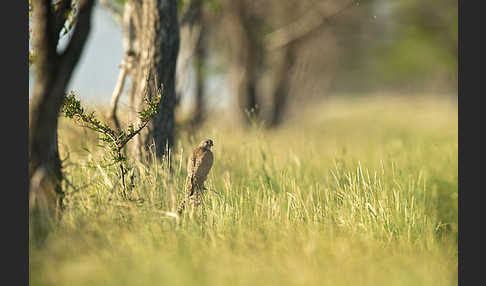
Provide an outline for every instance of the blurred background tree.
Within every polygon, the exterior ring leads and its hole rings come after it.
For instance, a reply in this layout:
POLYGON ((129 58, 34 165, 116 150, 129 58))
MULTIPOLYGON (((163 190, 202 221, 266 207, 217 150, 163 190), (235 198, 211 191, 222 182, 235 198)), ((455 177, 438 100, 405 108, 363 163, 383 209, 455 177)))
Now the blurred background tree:
MULTIPOLYGON (((206 117, 208 108, 214 108, 211 98, 216 96, 207 92, 209 84, 219 78, 228 99, 226 107, 235 109, 241 122, 246 125, 251 117, 265 122, 267 127, 276 127, 309 104, 324 98, 329 94, 366 94, 373 92, 409 93, 414 92, 438 92, 448 94, 457 94, 457 47, 458 33, 457 0, 436 1, 400 0, 395 1, 375 0, 351 1, 314 0, 292 1, 288 0, 234 1, 212 0, 178 0, 181 40, 177 71, 177 95, 176 104, 180 110, 180 102, 190 103, 188 120, 193 127, 201 124, 206 117)), ((124 0, 103 0, 119 7, 123 7, 124 0)))
MULTIPOLYGON (((218 109, 233 110, 234 118, 244 125, 249 124, 248 111, 256 119, 264 121, 268 127, 276 127, 288 120, 296 120, 302 110, 331 94, 351 95, 358 96, 377 92, 395 94, 415 94, 422 93, 457 94, 458 5, 456 0, 431 1, 405 0, 388 1, 382 0, 345 1, 327 0, 278 1, 274 0, 249 1, 245 0, 226 1, 222 0, 177 0, 178 21, 180 29, 180 47, 177 59, 175 97, 175 117, 195 128, 211 117, 212 110, 218 109)), ((129 41, 130 30, 123 16, 128 4, 136 1, 114 0, 100 0, 106 17, 106 11, 110 11, 124 36, 119 44, 125 55, 119 61, 129 66, 133 42, 129 41)), ((127 77, 131 87, 123 89, 119 84, 112 84, 113 104, 123 93, 132 94, 135 89, 129 72, 122 76, 120 71, 118 78, 127 77)), ((101 67, 103 55, 90 52, 81 61, 92 62, 92 70, 101 67)), ((100 45, 110 42, 110 33, 107 38, 87 45, 97 46, 92 50, 101 51, 100 45)), ((116 76, 107 75, 105 86, 118 80, 116 76)), ((75 86, 82 96, 91 96, 82 92, 85 86, 75 86)), ((87 74, 83 71, 74 75, 74 80, 87 74)), ((115 71, 120 67, 110 64, 115 71)), ((35 66, 30 70, 35 73, 35 66)))
POLYGON ((274 128, 291 116, 331 94, 343 94, 364 95, 375 92, 412 94, 425 93, 457 94, 457 1, 452 0, 427 2, 398 0, 393 2, 381 0, 351 1, 275 1, 271 0, 253 1, 214 1, 204 1, 205 6, 217 8, 203 10, 213 12, 213 20, 205 22, 213 31, 208 37, 208 64, 214 65, 203 70, 210 74, 205 76, 207 80, 223 74, 229 91, 227 95, 231 99, 229 107, 236 108, 238 117, 248 124, 248 111, 254 118, 263 120, 274 128))
MULTIPOLYGON (((336 29, 345 56, 341 57, 336 79, 332 87, 337 91, 367 92, 372 91, 429 91, 451 93, 456 93, 457 88, 458 34, 458 13, 456 0, 432 1, 401 0, 397 1, 374 0, 360 3, 364 12, 360 17, 352 20, 353 25, 339 25, 336 29), (357 28, 359 33, 353 33, 357 28)), ((352 22, 347 19, 340 18, 345 22, 352 22)))

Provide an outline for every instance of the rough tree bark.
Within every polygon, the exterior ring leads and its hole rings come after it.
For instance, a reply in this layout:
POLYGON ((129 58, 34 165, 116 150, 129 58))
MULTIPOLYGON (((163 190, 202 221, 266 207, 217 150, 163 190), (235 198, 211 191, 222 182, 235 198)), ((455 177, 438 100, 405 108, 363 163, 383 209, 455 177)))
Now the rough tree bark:
MULTIPOLYGON (((153 145, 156 157, 161 157, 166 154, 168 149, 172 147, 174 142, 174 110, 176 98, 175 87, 175 73, 180 39, 176 0, 130 0, 133 4, 135 17, 134 24, 138 47, 135 51, 137 62, 132 74, 132 84, 130 98, 130 122, 138 122, 137 111, 142 110, 144 105, 144 99, 147 81, 147 77, 150 73, 164 86, 162 98, 159 107, 159 112, 155 119, 138 135, 134 138, 133 142, 129 147, 129 152, 135 158, 144 159, 153 145)), ((147 96, 151 97, 154 89, 149 87, 147 96)))
POLYGON ((69 43, 63 53, 57 50, 60 34, 66 20, 65 14, 72 9, 70 0, 58 0, 52 8, 50 0, 33 0, 33 44, 36 55, 35 65, 37 69, 32 97, 29 106, 29 187, 31 214, 37 213, 42 216, 33 216, 42 223, 56 216, 61 205, 62 192, 60 184, 62 177, 61 163, 58 151, 57 137, 58 115, 69 80, 80 57, 90 30, 91 15, 94 0, 77 0, 78 10, 77 21, 69 43))
MULTIPOLYGON (((180 46, 176 69, 176 108, 177 108, 188 83, 186 74, 190 61, 194 56, 196 62, 199 62, 198 66, 203 66, 206 54, 206 46, 205 34, 207 29, 202 30, 203 12, 202 5, 204 0, 191 0, 188 6, 181 16, 180 21, 180 41, 185 44, 180 46)), ((137 14, 134 8, 134 1, 125 1, 123 8, 112 0, 100 0, 100 2, 112 16, 113 19, 122 26, 123 34, 123 39, 124 57, 121 62, 119 76, 113 92, 110 107, 107 116, 112 122, 115 127, 120 128, 120 123, 117 115, 118 103, 123 91, 127 76, 132 78, 133 68, 138 63, 137 54, 137 38, 135 32, 134 22, 137 14)), ((204 104, 204 88, 198 86, 196 94, 196 107, 194 111, 193 123, 198 123, 196 125, 202 121, 205 107, 204 104)), ((204 85, 202 75, 201 69, 196 70, 197 83, 204 85)), ((132 85, 132 90, 131 95, 135 95, 136 85, 132 85)))

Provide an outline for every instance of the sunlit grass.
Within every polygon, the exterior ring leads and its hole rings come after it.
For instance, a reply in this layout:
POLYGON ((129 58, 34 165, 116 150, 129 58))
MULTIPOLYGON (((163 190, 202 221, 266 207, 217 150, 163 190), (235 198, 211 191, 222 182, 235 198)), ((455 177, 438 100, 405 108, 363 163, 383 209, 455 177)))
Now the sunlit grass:
POLYGON ((174 168, 170 174, 164 161, 157 161, 148 166, 132 162, 135 172, 132 203, 121 200, 116 167, 105 167, 102 148, 96 146, 96 136, 62 119, 59 138, 63 158, 70 154, 65 164, 66 176, 80 191, 68 188, 65 213, 59 226, 50 236, 42 248, 31 245, 30 262, 31 285, 456 285, 457 278, 457 106, 446 99, 433 97, 377 97, 361 98, 332 98, 308 111, 299 121, 291 122, 280 130, 269 132, 256 128, 249 130, 236 129, 220 120, 210 121, 194 135, 181 132, 172 156, 174 168), (205 195, 203 207, 192 212, 188 210, 183 218, 177 219, 165 213, 175 211, 183 195, 186 159, 195 143, 206 137, 214 139, 215 162, 207 183, 211 190, 205 195))

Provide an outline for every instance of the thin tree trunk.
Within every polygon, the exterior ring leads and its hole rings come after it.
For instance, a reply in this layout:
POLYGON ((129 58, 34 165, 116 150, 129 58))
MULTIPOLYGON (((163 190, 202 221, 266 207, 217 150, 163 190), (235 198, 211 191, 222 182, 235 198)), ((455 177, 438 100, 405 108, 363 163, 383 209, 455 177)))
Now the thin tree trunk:
POLYGON ((269 123, 269 127, 276 127, 282 123, 285 110, 288 100, 291 79, 292 77, 292 68, 295 62, 295 48, 293 44, 289 44, 282 49, 284 49, 284 53, 281 59, 280 65, 275 76, 275 84, 273 92, 273 99, 272 106, 269 123))
POLYGON ((108 117, 113 123, 117 129, 120 129, 120 123, 116 114, 118 105, 119 99, 122 93, 126 77, 128 72, 127 68, 123 62, 122 60, 121 68, 118 79, 117 83, 113 92, 112 99, 110 106, 109 112, 108 113, 108 117))
POLYGON ((74 69, 79 59, 90 30, 91 13, 93 5, 93 0, 78 0, 78 20, 71 39, 65 51, 59 54, 56 49, 59 39, 59 33, 64 22, 64 13, 71 8, 69 0, 57 1, 56 8, 52 9, 50 0, 38 0, 33 2, 34 10, 34 35, 33 43, 36 54, 36 66, 37 70, 32 98, 29 104, 29 188, 31 213, 37 222, 33 222, 34 225, 44 224, 58 213, 60 204, 58 199, 62 197, 62 190, 60 184, 62 177, 61 162, 59 156, 57 138, 58 114, 64 98, 66 89, 74 69))
POLYGON ((194 115, 192 119, 192 124, 194 127, 198 126, 202 124, 205 117, 205 89, 206 71, 207 49, 207 29, 205 21, 203 12, 202 1, 195 1, 194 9, 195 9, 194 22, 198 24, 200 28, 199 36, 198 38, 194 55, 194 61, 196 73, 196 83, 195 102, 194 115))
POLYGON ((207 54, 205 28, 201 27, 200 35, 196 49, 195 56, 196 78, 196 83, 195 104, 194 115, 192 121, 194 126, 200 126, 205 118, 205 84, 206 74, 205 76, 206 60, 207 54))
POLYGON ((135 137, 129 148, 131 155, 140 159, 145 159, 148 151, 152 148, 157 157, 161 157, 167 153, 167 149, 172 147, 174 143, 174 110, 176 97, 175 90, 175 79, 176 65, 179 47, 179 26, 177 16, 177 0, 149 0, 141 1, 133 0, 140 16, 136 28, 136 35, 140 48, 139 59, 133 79, 136 85, 130 101, 131 106, 130 111, 132 120, 138 121, 137 111, 142 110, 144 106, 144 96, 151 98, 154 94, 154 88, 145 84, 153 85, 153 80, 147 81, 147 77, 150 73, 164 86, 162 98, 159 104, 159 112, 155 119, 149 123, 141 133, 135 137))
POLYGON ((132 75, 133 67, 137 60, 136 55, 137 43, 135 35, 135 11, 133 1, 126 1, 124 7, 122 16, 120 16, 118 10, 112 11, 118 6, 114 6, 108 1, 103 1, 104 5, 107 6, 115 17, 120 17, 123 30, 123 41, 124 57, 121 62, 120 67, 120 71, 117 82, 113 91, 111 104, 107 116, 113 123, 117 129, 121 128, 120 123, 116 114, 119 100, 124 88, 126 77, 132 75))
POLYGON ((259 119, 258 83, 260 78, 264 57, 264 45, 260 34, 261 22, 262 19, 257 15, 252 13, 250 8, 246 7, 249 4, 242 0, 230 1, 229 8, 229 23, 228 28, 233 37, 231 43, 231 80, 233 88, 242 120, 245 124, 249 124, 253 119, 259 119))

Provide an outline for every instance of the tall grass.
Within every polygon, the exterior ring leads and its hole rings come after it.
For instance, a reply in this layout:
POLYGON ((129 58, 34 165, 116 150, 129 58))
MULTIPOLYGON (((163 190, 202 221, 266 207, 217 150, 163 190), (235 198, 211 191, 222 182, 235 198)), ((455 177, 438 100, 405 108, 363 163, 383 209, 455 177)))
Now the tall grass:
POLYGON ((96 137, 61 119, 60 138, 62 156, 70 155, 65 166, 66 176, 76 189, 67 187, 66 208, 59 226, 50 236, 43 247, 30 246, 30 285, 457 285, 457 106, 442 98, 428 97, 369 97, 364 99, 333 98, 311 110, 298 122, 292 122, 280 130, 269 132, 256 128, 244 131, 218 121, 210 122, 194 134, 179 133, 180 140, 171 155, 174 168, 170 172, 165 161, 155 161, 148 166, 133 161, 134 177, 133 202, 121 200, 116 167, 104 165, 102 150, 96 146, 96 137), (203 206, 195 210, 188 210, 181 219, 168 216, 166 212, 174 212, 182 198, 187 157, 197 141, 207 137, 214 139, 215 162, 207 183, 209 190, 205 195, 203 206))

